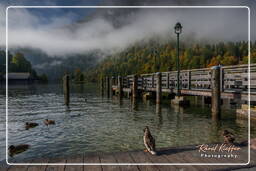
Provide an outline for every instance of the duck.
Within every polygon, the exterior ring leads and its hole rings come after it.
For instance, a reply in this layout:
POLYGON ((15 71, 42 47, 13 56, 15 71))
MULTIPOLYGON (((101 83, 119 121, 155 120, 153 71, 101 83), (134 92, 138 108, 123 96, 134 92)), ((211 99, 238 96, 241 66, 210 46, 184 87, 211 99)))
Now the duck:
POLYGON ((143 131, 144 131, 144 137, 143 137, 145 148, 146 146, 146 150, 143 151, 148 152, 152 154, 152 155, 156 155, 155 144, 155 140, 151 134, 148 126, 146 126, 143 131))
POLYGON ((234 134, 228 131, 229 130, 224 130, 222 134, 222 135, 224 138, 224 143, 227 144, 233 144, 235 140, 235 138, 234 134))
POLYGON ((25 129, 27 130, 31 128, 33 128, 39 125, 37 124, 39 123, 27 122, 25 124, 25 129))
POLYGON ((13 145, 9 146, 8 151, 9 149, 9 155, 12 157, 17 154, 20 153, 21 153, 27 150, 30 146, 31 145, 25 144, 21 144, 16 146, 13 145))
POLYGON ((44 122, 45 125, 51 125, 55 124, 55 121, 53 120, 45 119, 44 122))

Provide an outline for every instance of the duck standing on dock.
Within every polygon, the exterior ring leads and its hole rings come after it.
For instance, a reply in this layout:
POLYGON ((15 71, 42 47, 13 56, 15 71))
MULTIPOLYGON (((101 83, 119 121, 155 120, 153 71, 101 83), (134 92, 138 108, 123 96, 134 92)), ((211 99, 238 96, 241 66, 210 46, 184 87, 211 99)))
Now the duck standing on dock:
POLYGON ((27 149, 31 146, 26 144, 22 144, 20 145, 15 146, 13 145, 9 146, 8 151, 9 149, 9 155, 12 157, 17 154, 20 153, 21 153, 27 150, 27 149))
POLYGON ((44 122, 45 125, 54 125, 55 123, 55 121, 53 120, 45 119, 44 122))
POLYGON ((235 138, 234 134, 228 131, 229 130, 224 130, 222 134, 222 135, 224 138, 224 143, 227 144, 233 144, 235 140, 235 138))
POLYGON ((31 128, 33 128, 39 125, 37 124, 39 123, 27 122, 25 124, 25 129, 27 130, 31 128))
POLYGON ((144 129, 144 137, 143 137, 145 148, 146 146, 146 150, 144 151, 147 151, 151 153, 152 155, 156 155, 155 144, 155 140, 151 134, 149 129, 147 125, 144 129))

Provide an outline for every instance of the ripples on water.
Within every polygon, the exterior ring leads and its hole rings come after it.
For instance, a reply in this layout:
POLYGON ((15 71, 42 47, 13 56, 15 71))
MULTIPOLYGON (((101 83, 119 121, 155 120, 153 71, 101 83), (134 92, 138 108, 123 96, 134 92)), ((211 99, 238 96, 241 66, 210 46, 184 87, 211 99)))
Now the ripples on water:
MULTIPOLYGON (((20 161, 24 159, 47 157, 59 157, 82 154, 82 153, 109 152, 135 150, 140 150, 144 149, 142 140, 143 132, 143 128, 147 125, 149 126, 153 135, 156 139, 157 147, 164 147, 177 146, 223 141, 219 135, 221 130, 228 128, 238 135, 238 140, 243 140, 247 138, 247 122, 235 119, 235 110, 224 110, 222 115, 223 121, 216 123, 211 120, 210 108, 206 106, 191 105, 189 108, 182 108, 172 107, 168 104, 157 106, 151 101, 143 102, 139 100, 137 104, 133 104, 129 99, 124 98, 121 102, 116 98, 109 99, 105 97, 100 96, 95 85, 85 86, 76 85, 72 87, 71 102, 70 109, 63 105, 63 99, 62 90, 60 85, 35 85, 37 86, 9 87, 9 113, 8 130, 9 144, 31 144, 30 149, 10 159, 20 161), (40 123, 38 127, 26 131, 23 124, 28 121, 40 123), (47 118, 55 120, 56 125, 45 126, 42 121, 47 118)), ((5 159, 5 99, 4 90, 1 90, 0 101, 1 108, 0 133, 0 160, 5 159)), ((255 128, 252 128, 252 133, 255 134, 255 128)))

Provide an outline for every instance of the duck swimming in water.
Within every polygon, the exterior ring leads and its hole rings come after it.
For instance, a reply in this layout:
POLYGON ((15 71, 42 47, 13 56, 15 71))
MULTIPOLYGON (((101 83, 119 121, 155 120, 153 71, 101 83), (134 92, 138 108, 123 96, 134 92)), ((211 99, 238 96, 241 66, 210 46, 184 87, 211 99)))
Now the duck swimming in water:
POLYGON ((147 125, 144 129, 144 137, 143 137, 145 148, 146 146, 146 150, 144 151, 147 151, 151 153, 152 155, 156 155, 155 144, 155 140, 151 134, 148 126, 147 125))
POLYGON ((25 129, 27 130, 31 128, 33 128, 39 125, 37 124, 39 123, 27 122, 25 124, 25 129))
POLYGON ((20 145, 15 146, 13 145, 9 146, 8 151, 9 149, 9 155, 12 157, 17 154, 21 153, 27 150, 30 146, 26 144, 22 144, 20 145))
POLYGON ((45 125, 51 125, 55 124, 55 121, 53 120, 45 119, 44 122, 45 125))
POLYGON ((229 130, 224 130, 222 134, 222 135, 224 138, 224 143, 227 144, 233 144, 235 140, 235 138, 234 134, 228 131, 229 130))

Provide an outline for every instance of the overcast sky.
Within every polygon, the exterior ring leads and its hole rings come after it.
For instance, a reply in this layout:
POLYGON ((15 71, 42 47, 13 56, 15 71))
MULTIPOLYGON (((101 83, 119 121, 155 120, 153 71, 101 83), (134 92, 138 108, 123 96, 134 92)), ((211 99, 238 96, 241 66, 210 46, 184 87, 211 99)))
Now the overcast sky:
MULTIPOLYGON (((8 36, 9 47, 14 48, 23 47, 38 48, 52 56, 56 55, 60 56, 77 53, 84 53, 93 50, 100 50, 104 52, 111 53, 116 50, 125 48, 137 41, 139 41, 157 35, 163 38, 172 39, 176 37, 172 30, 177 21, 181 22, 183 26, 183 31, 182 36, 184 42, 192 37, 197 40, 226 41, 239 41, 248 39, 248 8, 218 9, 141 9, 135 12, 131 10, 131 14, 121 19, 124 24, 120 27, 115 27, 111 21, 99 16, 78 25, 73 29, 69 29, 69 26, 97 11, 98 14, 101 9, 88 9, 84 8, 78 9, 15 9, 10 8, 8 12, 9 38, 8 36)), ((9 5, 69 5, 70 1, 45 1, 44 4, 40 4, 35 1, 23 1, 23 3, 16 1, 6 3, 2 2, 0 5, 1 12, 0 27, 0 34, 4 38, 5 28, 5 16, 4 9, 9 5)), ((105 2, 100 1, 86 1, 88 4, 81 4, 82 1, 74 1, 73 5, 99 5, 105 2)), ((115 14, 115 9, 107 9, 107 15, 115 14)), ((5 46, 5 40, 6 39, 0 39, 0 46, 5 46)), ((255 19, 255 12, 253 11, 251 17, 255 19)), ((255 35, 253 32, 251 38, 255 41, 255 35)), ((254 4, 249 4, 254 11, 254 4)), ((114 20, 120 16, 113 15, 114 20)), ((238 2, 235 5, 245 5, 238 2)), ((218 5, 224 1, 218 1, 218 5)))

